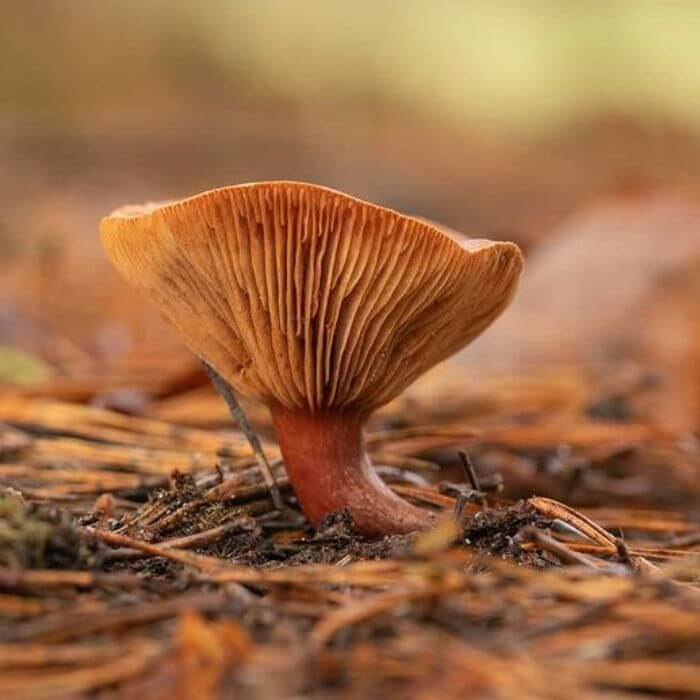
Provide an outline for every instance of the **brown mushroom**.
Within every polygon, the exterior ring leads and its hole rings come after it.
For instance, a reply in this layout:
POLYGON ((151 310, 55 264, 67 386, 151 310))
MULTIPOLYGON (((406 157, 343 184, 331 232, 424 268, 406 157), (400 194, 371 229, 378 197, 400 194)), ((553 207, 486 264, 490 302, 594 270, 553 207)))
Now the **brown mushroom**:
POLYGON ((263 401, 270 409, 289 478, 306 517, 317 527, 332 512, 348 511, 357 532, 371 536, 412 531, 430 524, 431 514, 398 498, 377 476, 364 449, 361 426, 371 412, 397 395, 418 376, 474 339, 500 314, 513 296, 522 265, 520 250, 512 243, 459 239, 421 221, 320 186, 288 182, 274 182, 225 187, 173 203, 123 207, 101 221, 101 239, 117 269, 159 306, 166 319, 179 331, 190 348, 241 394, 263 401))

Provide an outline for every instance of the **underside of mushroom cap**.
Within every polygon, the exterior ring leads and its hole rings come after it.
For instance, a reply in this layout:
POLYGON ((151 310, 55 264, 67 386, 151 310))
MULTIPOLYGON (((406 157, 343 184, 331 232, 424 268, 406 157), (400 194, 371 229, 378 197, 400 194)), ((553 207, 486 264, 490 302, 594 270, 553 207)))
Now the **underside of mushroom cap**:
POLYGON ((523 260, 516 244, 459 238, 429 224, 320 186, 288 182, 271 182, 221 188, 182 201, 122 208, 101 221, 101 236, 108 255, 123 275, 157 303, 166 319, 179 331, 193 352, 207 361, 240 393, 291 409, 301 408, 311 412, 343 410, 368 412, 393 398, 430 367, 448 357, 481 333, 506 307, 516 288, 523 260))

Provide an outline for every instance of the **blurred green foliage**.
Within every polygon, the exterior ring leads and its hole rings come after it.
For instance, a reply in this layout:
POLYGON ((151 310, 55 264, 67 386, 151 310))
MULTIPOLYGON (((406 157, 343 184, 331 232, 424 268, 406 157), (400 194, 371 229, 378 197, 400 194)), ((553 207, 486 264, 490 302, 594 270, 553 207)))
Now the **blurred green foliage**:
POLYGON ((509 128, 545 127, 592 113, 620 112, 669 117, 694 126, 700 124, 700 4, 695 0, 434 0, 360 0, 350 3, 315 0, 206 0, 122 0, 114 2, 87 0, 33 0, 0 3, 0 108, 14 112, 53 115, 66 110, 127 110, 162 103, 181 110, 199 104, 242 105, 248 100, 282 100, 311 108, 321 100, 359 105, 389 104, 409 107, 457 119, 473 119, 509 128))
POLYGON ((0 383, 7 382, 23 385, 30 385, 39 383, 49 378, 52 374, 50 367, 41 360, 32 356, 0 345, 0 383))

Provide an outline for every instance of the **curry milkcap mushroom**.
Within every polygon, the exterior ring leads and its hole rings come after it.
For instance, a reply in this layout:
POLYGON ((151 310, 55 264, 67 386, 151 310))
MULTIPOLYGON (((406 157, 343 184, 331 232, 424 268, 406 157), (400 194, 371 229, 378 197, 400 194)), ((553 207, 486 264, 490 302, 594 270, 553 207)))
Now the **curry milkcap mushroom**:
POLYGON ((179 201, 119 209, 101 221, 101 237, 110 259, 126 279, 152 299, 194 352, 239 393, 262 401, 269 407, 288 475, 306 517, 316 527, 331 513, 348 511, 357 532, 369 536, 407 532, 430 525, 432 514, 399 498, 377 476, 363 446, 362 425, 370 413, 396 396, 424 372, 474 339, 502 312, 513 296, 522 266, 522 255, 514 243, 460 238, 430 224, 320 186, 290 182, 267 182, 225 187, 179 201))

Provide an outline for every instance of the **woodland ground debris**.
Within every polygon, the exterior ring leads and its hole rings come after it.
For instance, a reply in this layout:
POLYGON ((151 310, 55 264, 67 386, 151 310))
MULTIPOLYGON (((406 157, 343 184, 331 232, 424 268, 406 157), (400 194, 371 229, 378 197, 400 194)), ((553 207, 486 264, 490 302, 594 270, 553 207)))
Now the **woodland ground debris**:
POLYGON ((700 694, 699 487, 700 454, 697 444, 641 418, 590 421, 585 408, 595 396, 595 384, 584 402, 574 395, 554 413, 547 392, 564 395, 549 377, 539 389, 543 407, 521 422, 514 396, 492 392, 493 410, 481 424, 449 394, 406 411, 399 403, 373 422, 368 442, 377 462, 393 465, 391 488, 438 517, 434 531, 367 541, 353 534, 349 513, 333 514, 315 531, 307 525, 279 466, 266 422, 257 422, 284 501, 284 510, 277 510, 245 438, 232 431, 194 429, 143 416, 126 416, 90 406, 16 394, 0 401, 0 420, 13 426, 0 440, 13 445, 0 460, 0 558, 0 686, 13 697, 53 697, 58 687, 76 697, 170 697, 184 688, 194 697, 366 697, 373 694, 412 698, 477 694, 508 698, 539 698, 557 688, 555 697, 612 698, 693 697, 700 694), (566 464, 575 462, 580 471, 575 508, 558 499, 568 476, 566 464), (468 445, 476 477, 469 481, 456 451, 468 445), (503 489, 485 490, 497 472, 502 476, 503 489), (565 467, 543 472, 547 459, 565 467), (522 491, 539 497, 511 498, 522 491), (455 504, 465 495, 456 519, 455 504))

